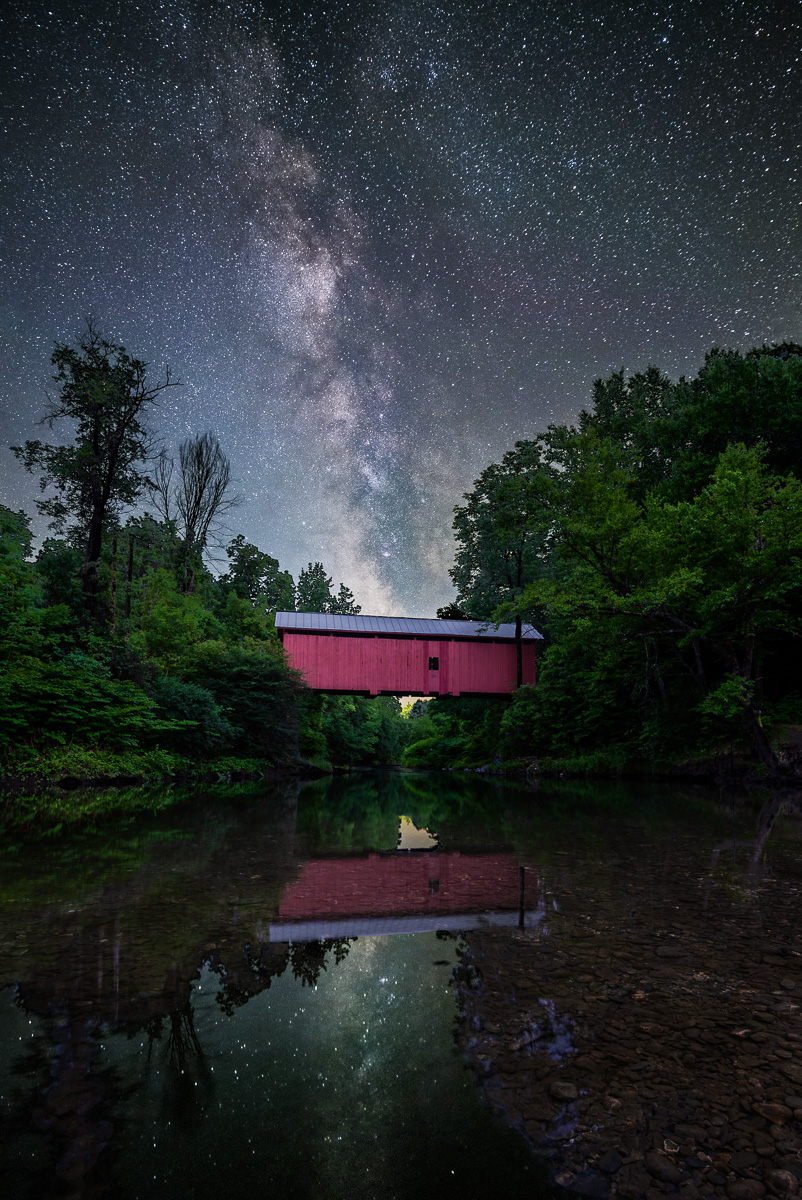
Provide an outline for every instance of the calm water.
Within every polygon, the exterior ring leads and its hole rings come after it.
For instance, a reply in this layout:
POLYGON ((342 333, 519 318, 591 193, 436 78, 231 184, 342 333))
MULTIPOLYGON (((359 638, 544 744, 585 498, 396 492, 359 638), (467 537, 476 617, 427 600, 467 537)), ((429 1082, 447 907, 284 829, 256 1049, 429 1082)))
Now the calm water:
MULTIPOLYGON (((723 1142, 715 1095, 734 1086, 732 1050, 709 1025, 711 1000, 741 1021, 741 1000, 793 1040, 775 1044, 768 1075, 753 1054, 739 1075, 758 1096, 781 1104, 792 1089, 800 949, 796 941, 802 854, 794 799, 740 798, 657 788, 553 784, 534 791, 463 777, 376 775, 269 791, 252 788, 185 795, 159 816, 36 841, 6 834, 0 842, 0 1114, 4 1122, 0 1162, 5 1194, 17 1196, 219 1197, 221 1190, 305 1197, 546 1196, 553 1179, 601 1196, 612 1173, 596 1163, 609 1142, 636 1183, 659 1116, 674 1131, 681 1106, 695 1103, 711 1144, 698 1169, 713 1188, 745 1138, 759 1169, 787 1168, 796 1151, 791 1117, 762 1122, 784 1132, 757 1152, 759 1115, 742 1138, 736 1121, 723 1142), (679 1051, 669 1043, 680 1013, 685 1034, 679 1051)), ((692 1174, 677 1143, 678 1170, 692 1174)))

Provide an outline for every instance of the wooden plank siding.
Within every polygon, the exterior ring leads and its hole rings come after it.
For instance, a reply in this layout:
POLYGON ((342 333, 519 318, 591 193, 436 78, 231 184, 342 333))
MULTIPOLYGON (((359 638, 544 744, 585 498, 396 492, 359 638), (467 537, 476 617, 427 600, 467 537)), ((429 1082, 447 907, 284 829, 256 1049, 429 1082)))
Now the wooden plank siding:
MULTIPOLYGON (((330 633, 285 631, 281 636, 292 666, 302 672, 309 686, 315 690, 366 694, 491 696, 511 693, 516 688, 516 646, 508 641, 412 638, 371 635, 346 636, 330 633), (438 669, 430 670, 428 661, 434 657, 439 661, 438 669)), ((526 640, 523 644, 523 683, 535 683, 535 643, 526 640)))

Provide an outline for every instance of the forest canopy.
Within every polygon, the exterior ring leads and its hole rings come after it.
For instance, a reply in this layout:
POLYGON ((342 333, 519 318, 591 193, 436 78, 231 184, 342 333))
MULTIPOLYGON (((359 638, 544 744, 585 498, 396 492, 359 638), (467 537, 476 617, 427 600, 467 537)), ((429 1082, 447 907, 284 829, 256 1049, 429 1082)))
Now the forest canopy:
MULTIPOLYGON (((712 350, 695 379, 673 382, 654 367, 625 379, 623 372, 594 384, 592 405, 573 426, 553 425, 535 439, 522 441, 483 473, 455 511, 456 559, 452 573, 458 610, 478 619, 532 621, 546 637, 536 688, 520 688, 501 720, 498 752, 503 757, 538 755, 608 769, 687 761, 735 744, 751 750, 769 773, 781 773, 787 764, 776 743, 788 726, 802 722, 802 486, 802 346, 786 343, 747 352, 712 350)), ((446 706, 440 701, 431 715, 445 721, 446 706)))

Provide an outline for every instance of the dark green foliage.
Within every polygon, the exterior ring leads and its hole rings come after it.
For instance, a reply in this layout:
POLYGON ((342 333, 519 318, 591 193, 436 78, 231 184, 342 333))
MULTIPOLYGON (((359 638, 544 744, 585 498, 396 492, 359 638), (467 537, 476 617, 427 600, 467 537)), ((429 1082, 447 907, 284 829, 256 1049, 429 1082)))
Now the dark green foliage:
POLYGON ((580 414, 579 433, 591 430, 614 445, 620 462, 633 472, 633 494, 641 498, 652 491, 667 499, 689 499, 705 486, 721 453, 732 443, 764 448, 768 470, 775 474, 799 473, 802 466, 802 347, 792 343, 760 348, 745 353, 716 349, 712 350, 695 380, 672 383, 654 367, 625 381, 623 372, 595 382, 593 410, 580 414))
POLYGON ((327 612, 332 601, 331 589, 332 579, 327 576, 322 563, 309 563, 307 568, 301 570, 296 587, 296 604, 298 612, 327 612))
POLYGON ((417 768, 474 767, 487 764, 497 757, 502 719, 509 702, 505 700, 462 699, 443 697, 425 703, 425 713, 410 722, 409 740, 402 759, 404 765, 417 768))
POLYGON ((125 508, 135 503, 147 483, 142 467, 150 452, 150 440, 145 420, 148 410, 171 381, 168 373, 164 382, 149 386, 147 382, 147 364, 130 356, 124 347, 105 340, 90 323, 77 349, 57 342, 51 359, 57 392, 43 420, 49 427, 66 420, 76 433, 72 443, 48 444, 35 439, 12 449, 28 471, 39 473, 42 492, 53 491, 36 505, 41 513, 49 517, 51 528, 60 533, 67 526, 83 546, 81 577, 87 612, 94 619, 104 615, 98 600, 98 564, 101 556, 104 532, 125 508))
MULTIPOLYGON (((180 446, 178 468, 164 451, 147 477, 144 468, 150 442, 145 416, 165 384, 147 387, 145 364, 90 330, 77 349, 58 345, 53 355, 58 392, 46 420, 73 422, 74 442, 55 446, 30 441, 16 451, 29 470, 39 470, 46 497, 38 506, 57 528, 67 526, 66 538, 48 538, 32 563, 30 526, 25 515, 0 506, 0 754, 7 771, 46 769, 113 775, 115 758, 137 772, 149 761, 161 772, 192 759, 293 762, 298 754, 326 765, 330 755, 323 726, 326 701, 309 693, 289 666, 274 629, 273 612, 295 606, 294 580, 274 559, 237 535, 228 545, 229 571, 217 579, 203 560, 215 521, 230 507, 228 462, 213 434, 189 439, 180 446), (121 512, 146 492, 160 517, 141 513, 121 523, 121 512)), ((360 707, 346 761, 367 757, 383 762, 399 756, 405 723, 383 702, 360 707)), ((359 612, 344 584, 335 597, 320 563, 303 573, 301 592, 327 612, 359 612)))
POLYGON ((400 702, 394 697, 329 696, 327 700, 321 723, 321 731, 325 738, 330 760, 337 766, 368 765, 386 765, 400 762, 407 735, 407 722, 402 720, 400 702))
POLYGON ((223 586, 231 589, 240 597, 249 601, 253 606, 261 606, 269 612, 293 611, 295 602, 295 591, 292 577, 289 572, 281 571, 278 561, 246 541, 242 535, 237 535, 228 546, 229 571, 219 580, 223 586))
POLYGON ((5 562, 10 560, 22 562, 30 558, 31 554, 32 537, 29 519, 25 513, 21 511, 16 512, 0 504, 0 562, 5 562))
POLYGON ((797 685, 802 628, 802 489, 797 479, 802 463, 802 360, 799 347, 789 345, 746 353, 712 351, 696 379, 673 384, 653 368, 626 381, 621 373, 595 385, 593 411, 582 414, 578 428, 553 427, 537 442, 541 458, 533 472, 548 519, 544 571, 515 602, 497 607, 495 616, 545 617, 549 644, 540 659, 537 689, 514 699, 503 725, 503 753, 608 759, 640 766, 714 752, 724 742, 747 739, 768 771, 783 770, 768 734, 772 713, 789 711, 783 696, 797 685))
POLYGON ((524 587, 541 574, 544 535, 540 528, 543 512, 539 483, 539 452, 534 443, 519 443, 514 450, 507 453, 500 464, 491 464, 475 482, 473 491, 465 495, 466 505, 455 508, 454 527, 457 543, 454 566, 449 573, 459 593, 455 607, 471 619, 489 619, 499 605, 520 595, 524 587))
POLYGON ((227 645, 221 642, 209 642, 199 647, 192 666, 187 669, 186 678, 212 695, 221 713, 233 728, 232 743, 234 749, 277 761, 293 754, 296 732, 295 698, 301 684, 288 667, 281 647, 275 642, 261 642, 248 638, 240 645, 227 645))
POLYGON ((159 735, 170 730, 171 724, 159 717, 155 703, 133 684, 117 682, 95 659, 77 651, 56 662, 47 663, 31 658, 22 659, 8 667, 0 677, 0 748, 4 749, 33 742, 66 745, 76 742, 108 748, 128 747, 155 742, 159 735))
POLYGON ((329 609, 329 612, 344 615, 358 615, 361 611, 361 606, 355 603, 354 596, 349 588, 345 584, 341 583, 336 597, 332 598, 329 609))
POLYGON ((468 614, 455 602, 451 603, 436 610, 436 618, 446 620, 470 620, 468 614))
POLYGON ((715 350, 706 356, 705 365, 690 386, 682 390, 676 416, 676 481, 672 489, 674 495, 686 498, 706 485, 719 455, 731 444, 741 443, 749 447, 763 447, 768 470, 781 476, 793 471, 798 477, 802 468, 802 347, 790 344, 750 351, 746 356, 734 351, 715 350))
POLYGON ((487 747, 485 762, 541 756, 607 769, 642 768, 717 753, 723 744, 749 745, 768 771, 783 771, 769 734, 772 726, 802 718, 796 696, 802 661, 802 378, 802 348, 788 344, 748 352, 712 351, 696 379, 673 383, 654 367, 626 380, 622 372, 595 384, 592 410, 582 413, 577 428, 554 426, 532 442, 520 443, 497 465, 488 466, 455 514, 457 550, 453 574, 461 604, 473 617, 532 620, 548 637, 539 654, 537 687, 519 689, 504 712, 496 740, 476 738, 474 725, 449 717, 441 701, 432 702, 414 729, 404 762, 421 766, 474 765, 476 752, 487 747))
POLYGON ((36 568, 43 585, 42 601, 46 605, 66 605, 77 620, 81 618, 83 606, 83 598, 79 573, 83 558, 82 552, 65 542, 52 538, 46 538, 36 559, 36 568))
POLYGON ((322 726, 327 697, 322 694, 303 690, 298 697, 298 749, 301 759, 320 768, 327 768, 330 764, 329 753, 326 739, 322 726))
POLYGON ((355 604, 353 594, 342 582, 336 596, 331 593, 332 579, 327 576, 322 563, 316 562, 300 572, 296 587, 296 610, 300 612, 333 613, 348 615, 355 615, 361 612, 361 607, 355 604))
POLYGON ((181 725, 170 738, 171 745, 180 752, 189 755, 207 756, 212 752, 225 749, 233 741, 235 729, 224 716, 211 691, 197 685, 169 676, 157 675, 150 688, 150 692, 158 707, 158 714, 181 725))
POLYGON ((520 442, 497 464, 490 464, 475 482, 474 490, 464 496, 467 504, 455 508, 453 525, 457 542, 454 566, 449 573, 458 591, 456 607, 469 617, 478 620, 491 619, 501 604, 511 606, 516 627, 517 679, 519 687, 523 682, 522 637, 522 618, 514 605, 526 586, 542 576, 545 570, 544 553, 548 528, 548 510, 545 500, 551 475, 543 463, 540 448, 535 442, 520 442))

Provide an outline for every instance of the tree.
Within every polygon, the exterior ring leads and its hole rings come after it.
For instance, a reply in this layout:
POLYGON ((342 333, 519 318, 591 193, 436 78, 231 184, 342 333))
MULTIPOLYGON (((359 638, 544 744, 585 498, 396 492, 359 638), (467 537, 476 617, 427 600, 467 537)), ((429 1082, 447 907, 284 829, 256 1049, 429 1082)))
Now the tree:
POLYGON ((776 474, 802 473, 802 347, 792 343, 756 348, 744 354, 733 351, 715 349, 708 354, 698 376, 680 392, 674 425, 676 467, 673 473, 672 487, 664 493, 672 499, 688 499, 706 486, 721 454, 728 445, 741 443, 748 447, 762 446, 766 468, 776 474))
POLYGON ((174 383, 167 368, 164 380, 152 385, 147 382, 147 363, 130 356, 124 347, 106 340, 90 321, 77 349, 57 342, 51 359, 59 394, 51 399, 43 421, 49 427, 64 419, 76 424, 76 438, 70 445, 54 445, 35 440, 11 449, 29 472, 40 471, 42 492, 51 486, 57 494, 37 502, 38 510, 51 519, 51 527, 58 532, 68 525, 74 537, 80 539, 84 547, 80 575, 87 610, 94 619, 105 614, 99 598, 98 568, 106 526, 137 501, 147 483, 144 466, 153 449, 144 419, 163 391, 174 383))
POLYGON ((567 480, 554 537, 559 563, 553 579, 530 584, 518 604, 546 603, 552 608, 569 653, 593 642, 594 671, 606 670, 613 686, 588 676, 570 703, 575 710, 606 694, 608 708, 617 686, 631 695, 639 690, 639 676, 665 700, 670 679, 685 680, 678 702, 701 717, 738 725, 750 736, 757 755, 772 773, 782 769, 762 722, 759 687, 765 655, 777 638, 798 639, 802 633, 802 485, 794 476, 776 477, 767 469, 762 451, 731 445, 720 456, 711 480, 696 497, 673 504, 651 495, 641 504, 632 498, 627 472, 618 464, 616 448, 592 432, 578 436, 584 467, 567 480), (641 667, 636 667, 630 648, 642 645, 641 667))
POLYGON ((150 486, 151 499, 163 519, 176 529, 181 540, 182 573, 181 588, 186 594, 194 590, 197 571, 211 534, 222 517, 239 503, 238 498, 229 493, 231 481, 230 463, 221 448, 218 440, 211 432, 184 440, 180 445, 177 477, 174 482, 175 460, 163 453, 159 456, 150 486))
POLYGON ((458 620, 462 621, 471 619, 456 602, 452 602, 436 610, 436 618, 446 620, 458 620))
MULTIPOLYGON (((580 412, 579 432, 590 431, 616 445, 631 472, 633 485, 641 496, 663 482, 670 473, 677 452, 676 417, 678 409, 688 390, 683 381, 675 385, 654 366, 625 380, 623 371, 613 374, 608 380, 594 380, 592 410, 580 412)), ((573 444, 564 438, 568 431, 563 427, 552 427, 544 438, 556 460, 564 459, 567 446, 573 444)))
POLYGON ((261 551, 239 534, 229 544, 226 551, 229 561, 229 571, 219 580, 223 586, 231 589, 241 598, 250 600, 251 604, 263 606, 268 612, 293 611, 295 600, 295 589, 291 573, 281 570, 278 560, 261 551))
POLYGON ((296 755, 295 740, 297 736, 296 698, 302 686, 300 676, 288 666, 282 647, 275 639, 265 641, 245 637, 240 645, 230 646, 221 641, 204 642, 198 649, 184 673, 185 679, 211 693, 222 716, 231 724, 234 749, 242 753, 263 755, 274 760, 296 755))
POLYGON ((361 607, 355 604, 353 594, 342 582, 338 593, 335 597, 331 591, 332 579, 327 576, 322 563, 316 562, 300 572, 296 587, 296 606, 298 612, 333 613, 348 615, 355 615, 361 612, 361 607))
MULTIPOLYGON (((706 355, 704 364, 695 379, 673 383, 654 366, 625 380, 623 371, 594 383, 592 409, 580 413, 578 432, 591 432, 617 446, 621 463, 631 471, 631 493, 641 499, 651 490, 670 500, 689 499, 706 487, 720 455, 731 444, 742 443, 748 447, 763 446, 767 468, 779 474, 802 470, 802 347, 794 343, 758 347, 745 353, 715 348, 706 355)), ((554 427, 545 438, 559 459, 565 445, 566 427, 554 427)))
MULTIPOLYGON (((456 606, 472 619, 491 621, 498 606, 512 603, 543 570, 543 549, 547 533, 545 500, 547 476, 538 444, 534 442, 520 442, 504 456, 501 463, 489 465, 475 482, 473 491, 465 494, 466 505, 455 507, 453 527, 457 542, 454 567, 448 572, 458 591, 456 606)), ((518 687, 523 682, 522 616, 519 608, 515 613, 518 687)))
POLYGON ((358 615, 361 611, 361 607, 355 603, 353 593, 341 582, 337 596, 332 598, 329 609, 330 613, 335 613, 343 615, 358 615))
POLYGON ((331 594, 332 578, 327 576, 322 563, 318 562, 308 564, 307 568, 301 570, 296 586, 296 606, 298 612, 328 612, 333 598, 331 594))

